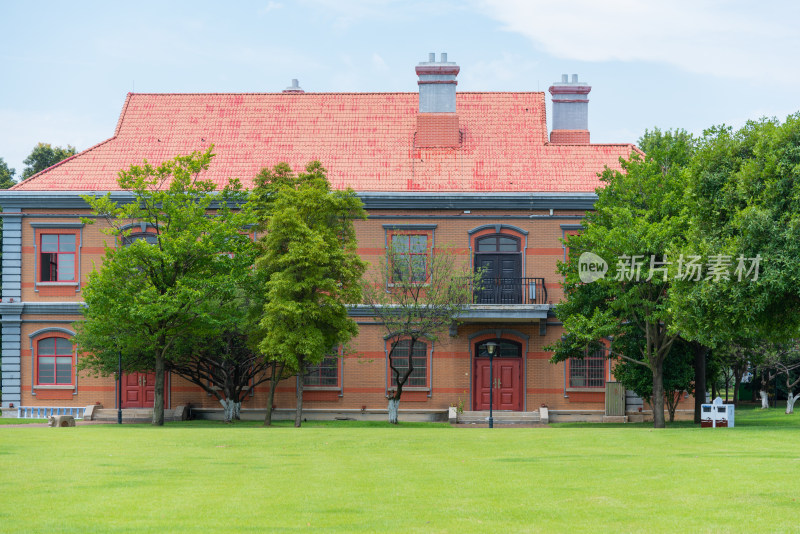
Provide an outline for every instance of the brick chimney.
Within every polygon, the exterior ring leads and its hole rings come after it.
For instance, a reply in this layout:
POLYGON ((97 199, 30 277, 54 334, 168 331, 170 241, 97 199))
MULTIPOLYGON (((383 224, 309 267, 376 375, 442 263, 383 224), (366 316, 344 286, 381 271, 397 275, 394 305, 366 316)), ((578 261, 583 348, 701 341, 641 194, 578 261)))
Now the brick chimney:
POLYGON ((286 88, 281 92, 286 93, 304 93, 304 90, 299 86, 299 82, 298 79, 292 79, 292 85, 286 88))
POLYGON ((588 128, 588 94, 591 90, 591 86, 584 82, 579 82, 577 73, 572 75, 572 81, 569 81, 568 74, 563 74, 561 82, 555 83, 548 89, 552 96, 552 129, 549 141, 554 144, 590 144, 590 134, 588 128))
POLYGON ((447 53, 442 53, 440 61, 436 62, 435 53, 429 53, 429 62, 421 62, 416 68, 416 72, 419 77, 419 112, 417 118, 417 128, 415 138, 415 147, 459 147, 462 139, 459 130, 459 120, 456 111, 456 78, 460 70, 459 66, 452 62, 447 62, 447 53))

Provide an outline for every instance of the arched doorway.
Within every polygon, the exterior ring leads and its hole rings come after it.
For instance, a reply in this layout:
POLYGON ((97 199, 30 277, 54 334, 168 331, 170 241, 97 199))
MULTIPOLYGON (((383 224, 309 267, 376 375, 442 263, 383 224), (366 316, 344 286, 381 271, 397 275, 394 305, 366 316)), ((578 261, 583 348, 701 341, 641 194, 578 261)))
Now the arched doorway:
POLYGON ((488 410, 490 405, 490 361, 486 345, 490 340, 498 344, 495 356, 491 361, 494 384, 492 394, 492 409, 497 410, 504 410, 519 411, 523 410, 522 345, 518 342, 506 339, 485 339, 475 344, 475 357, 473 361, 473 410, 488 410))
POLYGON ((481 288, 476 294, 476 304, 518 304, 522 302, 522 257, 519 237, 503 234, 493 234, 477 238, 475 248, 475 272, 482 270, 481 288))

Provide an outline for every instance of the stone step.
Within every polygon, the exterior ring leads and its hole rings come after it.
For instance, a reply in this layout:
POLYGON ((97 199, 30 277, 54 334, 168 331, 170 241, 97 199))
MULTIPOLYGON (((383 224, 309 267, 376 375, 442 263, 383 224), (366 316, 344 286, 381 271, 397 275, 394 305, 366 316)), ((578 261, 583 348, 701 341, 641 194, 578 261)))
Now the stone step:
MULTIPOLYGON (((122 410, 122 419, 126 422, 148 422, 152 420, 153 408, 126 408, 122 410)), ((118 415, 118 409, 113 409, 104 408, 95 410, 91 420, 100 421, 116 422, 118 415)), ((165 421, 178 421, 186 419, 187 412, 184 406, 180 406, 174 409, 164 409, 164 416, 165 421)))

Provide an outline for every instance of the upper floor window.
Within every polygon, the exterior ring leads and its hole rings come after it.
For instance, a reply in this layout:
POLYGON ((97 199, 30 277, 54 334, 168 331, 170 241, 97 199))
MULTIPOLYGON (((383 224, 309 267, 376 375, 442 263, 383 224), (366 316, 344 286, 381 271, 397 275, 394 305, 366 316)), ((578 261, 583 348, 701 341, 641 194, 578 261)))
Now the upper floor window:
MULTIPOLYGON (((413 354, 411 354, 413 369, 405 385, 411 387, 427 387, 428 373, 427 343, 417 340, 414 345, 413 354)), ((392 350, 392 362, 395 368, 397 368, 402 376, 407 370, 409 366, 409 355, 411 340, 402 340, 395 343, 392 350)), ((391 384, 394 388, 397 384, 394 372, 390 368, 391 384)))
POLYGON ((143 240, 152 245, 158 244, 158 234, 151 232, 136 232, 122 237, 122 242, 123 246, 129 245, 138 240, 143 240))
POLYGON ((392 253, 391 264, 393 281, 425 282, 427 276, 428 234, 395 234, 391 236, 392 253))
POLYGON ((77 238, 76 233, 62 233, 58 234, 44 233, 40 235, 40 282, 76 282, 77 238))
POLYGON ((605 367, 606 359, 602 350, 599 350, 587 355, 582 359, 572 357, 569 361, 569 387, 574 388, 603 388, 605 385, 605 367))
POLYGON ((476 252, 481 253, 512 252, 520 252, 520 245, 519 240, 515 237, 499 234, 482 237, 477 239, 477 248, 476 252))
POLYGON ((69 340, 63 337, 50 337, 41 339, 36 342, 36 349, 37 385, 68 385, 73 383, 73 345, 69 340))
POLYGON ((304 377, 304 385, 311 387, 337 387, 339 384, 339 367, 340 359, 336 356, 327 356, 317 364, 308 366, 307 371, 304 377))

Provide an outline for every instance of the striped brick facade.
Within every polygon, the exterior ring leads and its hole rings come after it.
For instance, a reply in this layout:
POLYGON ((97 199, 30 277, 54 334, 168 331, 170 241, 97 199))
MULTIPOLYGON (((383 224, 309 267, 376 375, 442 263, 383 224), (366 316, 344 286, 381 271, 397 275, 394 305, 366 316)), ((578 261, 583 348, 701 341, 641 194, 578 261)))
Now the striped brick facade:
MULTIPOLYGON (((57 338, 69 338, 80 315, 83 288, 89 271, 102 264, 104 244, 110 238, 100 232, 104 222, 84 226, 80 218, 91 215, 80 195, 109 193, 120 201, 130 197, 116 186, 117 171, 146 159, 153 164, 214 145, 216 155, 204 177, 221 185, 234 176, 249 188, 260 169, 284 162, 299 170, 313 159, 323 162, 333 188, 354 188, 364 202, 370 219, 356 223, 359 254, 374 266, 385 256, 391 232, 421 232, 430 237, 429 248, 454 248, 464 265, 474 266, 477 240, 499 233, 519 242, 518 278, 531 280, 524 301, 503 305, 474 305, 464 308, 461 324, 428 345, 426 386, 405 389, 403 407, 440 411, 461 401, 471 409, 476 381, 476 344, 494 338, 510 340, 522 355, 514 379, 521 389, 521 408, 528 411, 546 403, 551 409, 603 410, 603 388, 568 388, 567 364, 552 365, 544 347, 560 338, 562 330, 551 309, 563 297, 555 264, 565 258, 562 236, 580 229, 582 215, 592 207, 603 168, 620 169, 619 159, 639 149, 630 144, 589 145, 588 131, 574 133, 566 126, 548 143, 544 92, 456 93, 457 64, 433 57, 418 67, 420 93, 316 93, 299 91, 241 94, 128 94, 114 136, 0 193, 3 220, 2 365, 3 406, 116 406, 114 380, 78 372, 67 385, 63 374, 44 385, 36 376, 37 340, 52 339, 55 361, 65 361, 57 338), (76 247, 75 281, 41 282, 42 235, 57 235, 76 247)), ((307 409, 384 409, 389 382, 385 333, 366 308, 355 306, 350 312, 359 325, 359 334, 340 360, 338 384, 306 389, 307 409)), ((189 404, 198 407, 216 407, 216 401, 194 385, 172 376, 167 387, 167 407, 189 404)), ((288 381, 277 388, 277 407, 293 405, 294 386, 288 381)), ((264 408, 267 388, 261 386, 243 408, 264 408)), ((59 372, 55 364, 43 374, 48 380, 59 372)))

